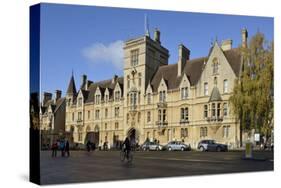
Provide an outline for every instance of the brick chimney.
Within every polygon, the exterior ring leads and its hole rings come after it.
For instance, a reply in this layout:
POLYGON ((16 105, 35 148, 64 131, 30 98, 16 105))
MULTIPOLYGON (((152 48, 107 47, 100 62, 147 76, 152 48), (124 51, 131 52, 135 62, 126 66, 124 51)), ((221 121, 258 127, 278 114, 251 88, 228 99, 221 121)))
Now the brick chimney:
POLYGON ((62 94, 61 90, 56 90, 55 93, 55 99, 56 101, 61 98, 61 92, 62 94))
POLYGON ((118 78, 117 74, 116 76, 115 74, 112 79, 112 84, 116 83, 118 78))
POLYGON ((242 46, 243 48, 247 48, 247 42, 248 36, 248 32, 246 28, 243 28, 242 31, 242 46))
POLYGON ((44 92, 43 97, 43 105, 45 105, 47 101, 51 100, 52 98, 52 93, 44 92))
POLYGON ((228 40, 223 40, 221 45, 221 49, 224 51, 226 51, 232 49, 232 40, 230 39, 226 39, 228 40))
POLYGON ((81 87, 79 87, 84 89, 85 86, 87 81, 87 75, 83 74, 81 78, 81 87))
POLYGON ((190 50, 187 48, 182 44, 180 44, 178 48, 179 57, 178 62, 178 72, 177 76, 181 76, 181 74, 185 65, 187 60, 189 60, 190 56, 190 50))

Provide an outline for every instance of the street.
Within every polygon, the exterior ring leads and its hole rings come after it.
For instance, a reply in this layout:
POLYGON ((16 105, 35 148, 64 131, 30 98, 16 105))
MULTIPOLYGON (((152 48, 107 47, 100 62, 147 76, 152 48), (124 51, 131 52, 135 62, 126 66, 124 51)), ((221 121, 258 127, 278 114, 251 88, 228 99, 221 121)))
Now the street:
POLYGON ((269 171, 273 170, 273 153, 268 151, 264 152, 259 151, 254 153, 254 157, 261 160, 246 160, 242 159, 244 153, 242 151, 224 152, 199 152, 195 151, 175 152, 162 151, 138 152, 133 153, 133 164, 121 163, 119 155, 120 155, 120 151, 94 151, 89 153, 85 151, 71 151, 71 155, 69 158, 60 156, 60 151, 55 159, 51 157, 51 151, 41 151, 41 184, 53 184, 68 183, 87 182, 102 181, 119 180, 132 179, 153 178, 162 177, 181 176, 200 175, 243 172, 262 171, 269 171))

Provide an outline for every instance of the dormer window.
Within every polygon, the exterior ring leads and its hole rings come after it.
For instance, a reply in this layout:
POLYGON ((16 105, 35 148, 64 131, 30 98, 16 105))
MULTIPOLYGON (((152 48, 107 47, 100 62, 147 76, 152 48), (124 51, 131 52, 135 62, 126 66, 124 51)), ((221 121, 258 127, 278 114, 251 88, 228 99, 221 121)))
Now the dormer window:
POLYGON ((135 66, 138 65, 138 61, 139 51, 137 48, 136 50, 132 50, 131 53, 131 66, 135 66))
POLYGON ((95 100, 96 104, 100 104, 101 100, 101 95, 99 94, 97 94, 95 98, 97 98, 95 100))
POLYGON ((183 87, 185 88, 181 88, 181 99, 187 99, 188 97, 188 87, 183 87))
POLYGON ((147 104, 151 104, 151 93, 148 93, 147 96, 147 104))
POLYGON ((116 91, 114 95, 115 95, 115 101, 119 101, 120 99, 120 91, 116 91))
POLYGON ((82 97, 78 98, 78 106, 81 106, 82 104, 82 98, 80 98, 82 97))
POLYGON ((166 100, 166 91, 160 91, 159 94, 159 101, 161 102, 165 102, 166 100))
POLYGON ((104 98, 105 102, 107 102, 109 101, 109 95, 107 93, 105 96, 105 100, 104 98))

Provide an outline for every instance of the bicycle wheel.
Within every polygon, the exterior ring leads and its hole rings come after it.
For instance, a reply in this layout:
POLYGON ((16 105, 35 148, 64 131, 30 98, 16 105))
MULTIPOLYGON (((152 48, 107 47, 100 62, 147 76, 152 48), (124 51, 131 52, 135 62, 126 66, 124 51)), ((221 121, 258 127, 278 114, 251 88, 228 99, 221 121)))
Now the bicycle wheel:
POLYGON ((121 150, 120 153, 120 159, 122 163, 125 159, 125 152, 121 150))
POLYGON ((128 163, 132 163, 133 159, 133 155, 132 152, 130 152, 127 160, 128 160, 128 163))

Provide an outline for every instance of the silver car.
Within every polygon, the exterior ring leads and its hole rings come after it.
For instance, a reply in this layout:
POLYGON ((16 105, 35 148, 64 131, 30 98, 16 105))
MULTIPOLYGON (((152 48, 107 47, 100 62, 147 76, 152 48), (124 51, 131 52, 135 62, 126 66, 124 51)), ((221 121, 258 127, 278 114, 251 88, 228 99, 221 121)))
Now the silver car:
POLYGON ((184 144, 183 142, 179 141, 172 141, 170 142, 163 148, 166 149, 169 151, 173 151, 177 150, 180 151, 184 151, 191 150, 191 149, 190 145, 184 144))
POLYGON ((143 151, 147 151, 150 150, 148 151, 154 150, 158 151, 163 149, 163 146, 159 144, 156 142, 145 142, 141 147, 141 148, 143 151))
POLYGON ((201 151, 219 151, 217 152, 223 151, 227 151, 228 149, 227 145, 214 142, 216 141, 214 140, 201 140, 198 145, 197 149, 199 149, 201 151))

